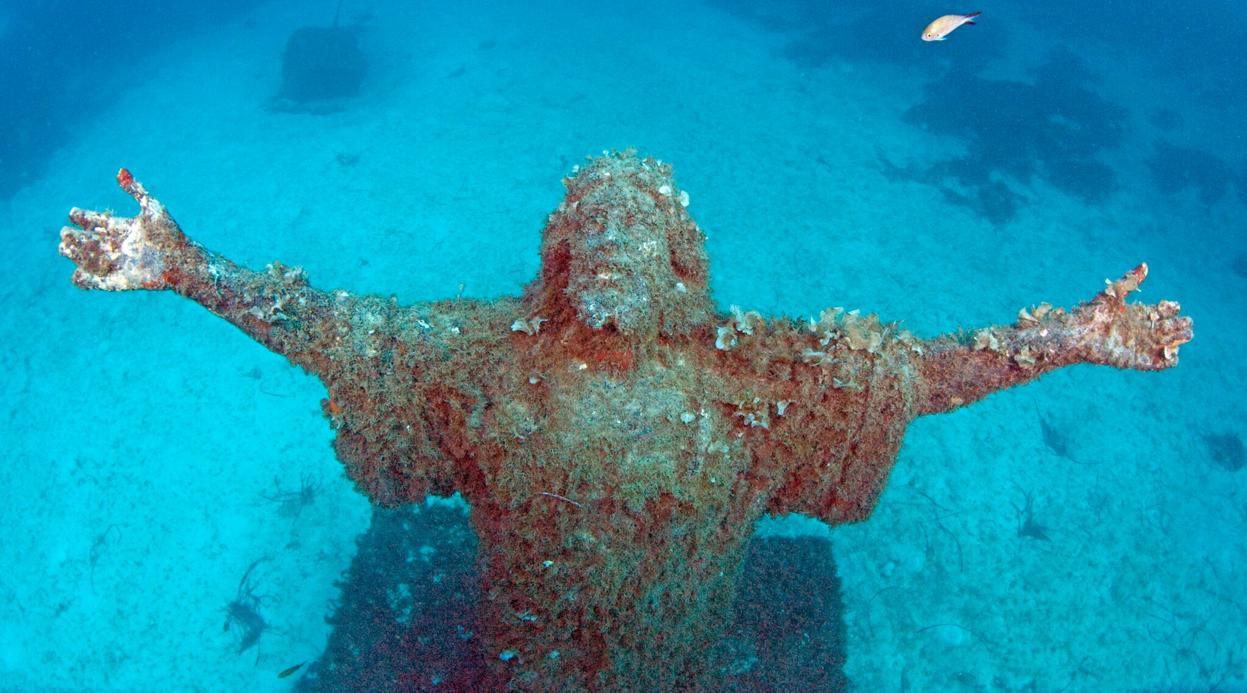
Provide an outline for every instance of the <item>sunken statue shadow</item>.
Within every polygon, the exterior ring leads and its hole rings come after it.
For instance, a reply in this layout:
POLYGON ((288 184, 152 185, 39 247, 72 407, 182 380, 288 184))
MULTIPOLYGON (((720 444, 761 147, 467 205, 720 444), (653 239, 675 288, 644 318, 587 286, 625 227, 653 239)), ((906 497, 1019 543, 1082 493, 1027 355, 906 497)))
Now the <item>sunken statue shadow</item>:
MULTIPOLYGON (((461 507, 441 503, 374 510, 370 528, 357 542, 358 552, 340 585, 340 597, 329 621, 333 628, 324 654, 307 669, 298 686, 304 691, 415 691, 441 687, 447 690, 478 690, 488 682, 487 651, 479 635, 476 606, 480 598, 476 539, 466 512, 461 507)), ((839 581, 829 541, 819 538, 755 537, 748 545, 729 627, 719 645, 706 648, 707 669, 716 673, 717 683, 727 690, 792 690, 800 686, 821 691, 846 691, 844 623, 839 581)))
POLYGON ((1044 303, 1021 308, 1013 322, 923 340, 892 322, 835 307, 806 320, 767 316, 737 307, 718 312, 710 295, 705 235, 689 213, 690 195, 674 180, 671 165, 628 152, 597 157, 565 179, 566 196, 545 222, 539 274, 518 297, 398 305, 397 299, 316 289, 302 270, 275 262, 259 272, 242 267, 190 240, 161 203, 123 168, 117 181, 141 206, 135 217, 73 209, 59 251, 77 265, 72 281, 82 289, 167 290, 192 300, 322 380, 328 394, 321 407, 335 433, 334 449, 357 488, 379 507, 396 507, 458 492, 468 502, 479 570, 473 636, 484 654, 483 686, 566 690, 716 688, 723 679, 706 653, 718 643, 745 654, 756 642, 732 642, 731 629, 755 525, 763 516, 802 513, 834 525, 867 519, 877 503, 910 422, 919 416, 948 412, 1067 365, 1086 363, 1157 372, 1177 365, 1179 348, 1192 338, 1192 324, 1173 300, 1144 305, 1127 300, 1148 276, 1145 262, 1069 309, 1044 303))

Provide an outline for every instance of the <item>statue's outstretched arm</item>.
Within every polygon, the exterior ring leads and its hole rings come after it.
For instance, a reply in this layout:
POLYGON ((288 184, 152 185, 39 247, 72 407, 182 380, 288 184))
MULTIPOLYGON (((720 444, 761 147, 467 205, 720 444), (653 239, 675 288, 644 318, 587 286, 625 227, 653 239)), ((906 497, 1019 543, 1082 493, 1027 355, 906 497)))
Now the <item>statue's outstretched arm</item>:
POLYGON ((922 344, 916 393, 918 413, 933 413, 951 410, 1002 389, 1029 381, 1055 368, 1078 363, 1100 364, 1139 370, 1161 370, 1177 364, 1178 347, 1192 339, 1192 320, 1178 315, 1179 303, 1164 300, 1152 305, 1125 302, 1128 295, 1139 288, 1147 274, 1147 264, 1141 264, 1086 302, 1068 311, 1043 304, 1033 309, 1022 309, 1015 325, 984 328, 969 334, 947 335, 922 344))
POLYGON ((118 174, 118 184, 140 204, 141 212, 132 218, 74 208, 69 215, 74 226, 62 228, 59 252, 77 265, 71 281, 81 288, 111 290, 172 290, 191 299, 243 330, 261 343, 311 371, 323 374, 326 348, 341 337, 337 328, 349 313, 349 296, 336 296, 310 288, 302 271, 272 264, 262 273, 243 268, 190 240, 164 208, 125 168, 118 174))

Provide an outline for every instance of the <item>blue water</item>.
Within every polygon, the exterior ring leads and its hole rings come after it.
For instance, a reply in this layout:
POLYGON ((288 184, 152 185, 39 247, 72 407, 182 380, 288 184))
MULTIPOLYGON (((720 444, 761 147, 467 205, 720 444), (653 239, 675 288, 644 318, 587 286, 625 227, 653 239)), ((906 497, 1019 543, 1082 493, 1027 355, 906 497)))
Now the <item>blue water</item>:
POLYGON ((869 522, 832 529, 790 517, 767 529, 830 536, 843 581, 849 677, 860 690, 1231 690, 1247 688, 1247 474, 1242 464, 1247 297, 1247 69, 1241 47, 1247 9, 1227 0, 1180 3, 999 3, 939 44, 918 41, 923 25, 952 8, 933 2, 706 2, 628 4, 344 1, 338 25, 352 29, 368 69, 354 95, 297 104, 282 96, 282 52, 296 28, 332 24, 337 2, 113 3, 0 3, 0 197, 7 262, 0 288, 0 489, 0 690, 289 689, 274 673, 321 653, 336 586, 370 514, 332 456, 317 383, 195 306, 170 294, 80 292, 67 282, 72 266, 55 249, 69 207, 135 211, 111 180, 127 165, 201 243, 253 268, 275 260, 304 266, 315 285, 415 299, 515 294, 535 273, 542 220, 560 202, 561 178, 587 155, 630 146, 671 163, 708 238, 717 303, 805 316, 833 304, 875 311, 923 336, 1012 321, 1022 305, 1078 303, 1142 260, 1152 268, 1140 300, 1178 299, 1197 327, 1177 369, 1149 374, 1079 366, 911 428, 883 501, 869 522), (245 570, 263 556, 253 579, 269 632, 246 652, 221 622, 245 570), (315 500, 296 511, 271 499, 314 479, 315 500))

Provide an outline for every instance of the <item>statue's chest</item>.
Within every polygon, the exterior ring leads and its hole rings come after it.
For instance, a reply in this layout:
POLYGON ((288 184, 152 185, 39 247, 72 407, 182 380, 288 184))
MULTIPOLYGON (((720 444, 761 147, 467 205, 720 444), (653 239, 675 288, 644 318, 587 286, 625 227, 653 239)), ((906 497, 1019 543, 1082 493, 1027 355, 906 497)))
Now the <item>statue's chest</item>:
POLYGON ((648 371, 620 376, 586 373, 552 382, 532 382, 527 395, 492 404, 492 419, 507 441, 511 469, 503 473, 510 477, 521 473, 529 480, 563 489, 566 496, 587 502, 611 497, 638 511, 657 499, 668 498, 698 503, 715 500, 725 504, 735 482, 749 462, 749 452, 735 425, 709 395, 707 385, 690 373, 652 366, 648 371))

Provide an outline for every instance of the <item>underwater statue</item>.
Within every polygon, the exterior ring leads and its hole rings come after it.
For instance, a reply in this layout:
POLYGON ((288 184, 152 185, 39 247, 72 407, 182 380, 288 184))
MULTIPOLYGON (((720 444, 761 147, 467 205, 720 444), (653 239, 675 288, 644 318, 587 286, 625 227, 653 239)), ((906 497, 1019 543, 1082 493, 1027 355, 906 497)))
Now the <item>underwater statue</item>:
POLYGON ((564 181, 568 192, 543 229, 540 273, 520 297, 488 301, 460 299, 403 306, 396 299, 314 289, 302 270, 275 263, 258 272, 241 267, 190 240, 161 205, 123 168, 118 182, 142 207, 135 218, 73 209, 59 251, 77 265, 72 281, 82 289, 171 290, 195 301, 322 380, 329 394, 321 404, 336 433, 335 450, 350 476, 375 505, 392 506, 459 492, 471 506, 470 520, 481 542, 481 631, 490 686, 555 690, 602 688, 669 689, 714 681, 703 654, 721 635, 743 551, 757 520, 765 514, 804 513, 833 525, 867 518, 878 501, 908 424, 918 416, 950 411, 1063 366, 1089 362, 1146 371, 1172 367, 1193 329, 1176 302, 1126 303, 1148 273, 1142 264, 1073 309, 1040 305, 1021 309, 1015 323, 923 340, 872 315, 832 308, 805 322, 737 309, 717 313, 710 295, 705 236, 686 211, 688 200, 665 163, 624 153, 596 158, 564 181))

